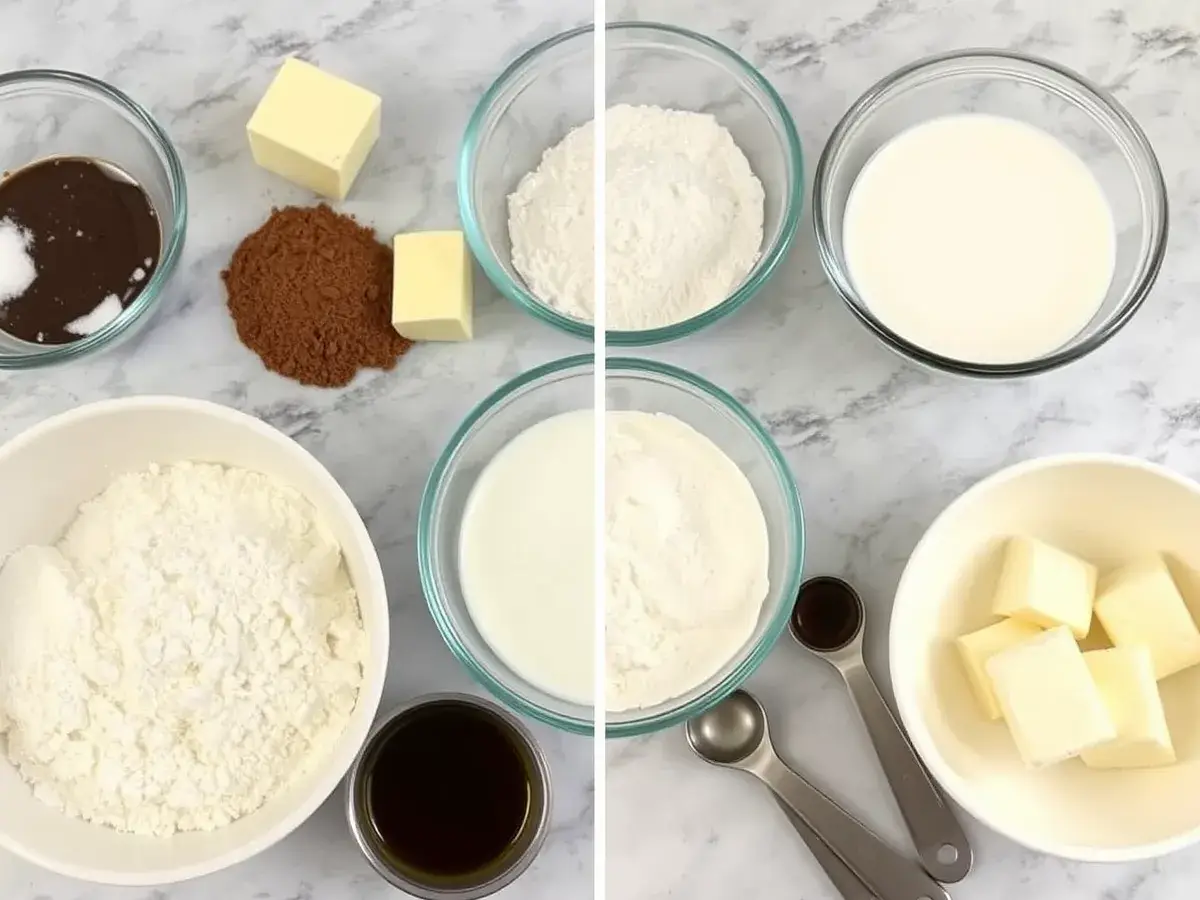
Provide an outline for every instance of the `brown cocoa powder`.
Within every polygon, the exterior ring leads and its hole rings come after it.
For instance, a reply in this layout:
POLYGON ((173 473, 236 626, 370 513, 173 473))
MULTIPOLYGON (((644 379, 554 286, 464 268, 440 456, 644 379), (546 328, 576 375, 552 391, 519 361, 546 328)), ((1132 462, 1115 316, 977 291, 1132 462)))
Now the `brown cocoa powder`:
POLYGON ((391 327, 392 251, 376 239, 374 232, 351 217, 335 213, 327 204, 274 209, 265 224, 241 241, 222 277, 227 293, 227 303, 241 341, 261 358, 266 368, 306 385, 325 387, 345 387, 363 367, 390 370, 411 344, 391 327))

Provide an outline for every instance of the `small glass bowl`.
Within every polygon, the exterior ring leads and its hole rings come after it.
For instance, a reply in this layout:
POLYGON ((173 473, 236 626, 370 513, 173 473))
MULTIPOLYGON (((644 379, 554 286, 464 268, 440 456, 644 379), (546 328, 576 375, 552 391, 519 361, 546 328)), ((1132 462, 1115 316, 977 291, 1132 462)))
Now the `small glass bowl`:
POLYGON ((509 708, 537 720, 576 734, 594 733, 593 708, 558 698, 529 683, 502 661, 480 635, 467 608, 459 573, 459 538, 465 504, 479 476, 498 451, 526 429, 554 415, 573 410, 594 408, 592 355, 578 355, 539 366, 506 383, 477 405, 455 432, 430 473, 420 505, 417 532, 417 550, 420 578, 431 616, 450 650, 478 681, 509 708))
MULTIPOLYGON (((768 81, 740 56, 714 40, 676 27, 642 23, 616 23, 606 26, 607 102, 655 105, 711 113, 732 133, 764 187, 764 238, 761 257, 741 285, 720 304, 682 323, 640 331, 606 331, 606 341, 615 346, 661 343, 690 335, 740 307, 765 284, 784 256, 794 236, 802 209, 803 167, 799 136, 786 106, 768 81)), ((592 338, 593 324, 561 314, 534 296, 512 264, 506 198, 523 175, 537 166, 542 153, 574 127, 593 119, 593 29, 588 26, 553 37, 516 60, 484 94, 468 125, 460 157, 458 187, 460 213, 469 244, 486 275, 504 295, 537 318, 578 337, 592 338)))
POLYGON ((560 313, 533 295, 512 263, 507 199, 523 176, 537 167, 544 152, 562 140, 569 131, 593 119, 593 26, 585 26, 557 35, 532 48, 511 64, 484 93, 468 123, 459 157, 457 188, 460 216, 468 243, 486 276, 503 295, 536 318, 574 336, 590 339, 594 330, 592 324, 560 313))
POLYGON ((613 346, 641 346, 675 340, 695 333, 741 307, 766 284, 791 246, 803 208, 803 156, 798 132, 784 101, 761 73, 731 49, 703 35, 668 25, 621 21, 607 26, 606 73, 606 104, 654 105, 666 108, 709 113, 730 131, 764 188, 764 234, 760 257, 743 281, 723 302, 689 319, 668 326, 637 331, 606 330, 606 342, 613 346))
POLYGON ((951 374, 989 379, 1020 377, 1046 372, 1080 359, 1102 345, 1126 324, 1142 304, 1156 280, 1164 258, 1168 229, 1166 186, 1153 149, 1137 122, 1109 93, 1064 67, 1019 53, 997 50, 966 50, 935 56, 913 63, 878 82, 851 106, 831 135, 816 169, 813 196, 813 219, 820 256, 827 276, 854 315, 888 347, 919 365, 951 374), (900 132, 929 119, 955 113, 985 113, 1021 120, 1058 138, 1090 167, 1112 207, 1117 237, 1115 268, 1109 291, 1095 317, 1069 343, 1039 358, 1012 364, 972 363, 935 354, 910 342, 877 319, 855 291, 842 247, 844 216, 848 197, 858 174, 874 153, 900 132))
POLYGON ((635 410, 670 414, 688 424, 714 442, 747 476, 764 511, 769 539, 769 589, 753 636, 725 666, 703 683, 684 694, 653 707, 606 714, 606 737, 638 736, 672 727, 707 710, 740 686, 765 659, 785 627, 801 581, 804 550, 804 522, 797 488, 788 464, 764 427, 731 395, 698 376, 682 369, 643 359, 617 357, 606 360, 606 410, 635 410))
POLYGON ((114 87, 88 76, 67 71, 31 69, 0 74, 0 172, 12 171, 41 159, 65 156, 94 158, 111 163, 134 178, 147 194, 160 222, 162 242, 156 269, 136 299, 112 321, 94 333, 68 344, 45 346, 24 342, 0 332, 0 370, 32 369, 77 359, 117 344, 135 333, 151 318, 180 257, 185 239, 187 211, 186 184, 182 164, 166 133, 145 108, 114 87))

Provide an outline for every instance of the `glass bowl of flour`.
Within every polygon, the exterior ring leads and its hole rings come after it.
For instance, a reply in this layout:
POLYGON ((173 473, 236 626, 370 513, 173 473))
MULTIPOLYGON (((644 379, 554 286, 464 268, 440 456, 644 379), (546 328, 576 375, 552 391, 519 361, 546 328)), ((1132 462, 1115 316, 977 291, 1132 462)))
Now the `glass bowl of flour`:
POLYGON ((785 103, 765 77, 730 48, 703 35, 663 24, 623 22, 607 25, 606 92, 606 340, 612 346, 650 345, 690 336, 740 308, 766 284, 788 251, 802 213, 803 159, 798 132, 785 103))
MULTIPOLYGON (((570 334, 591 339, 593 323, 546 302, 514 264, 508 199, 525 176, 537 169, 546 151, 593 118, 593 27, 585 26, 554 36, 521 55, 493 83, 480 100, 468 124, 460 152, 457 185, 460 218, 472 252, 489 281, 505 297, 536 318, 570 334)), ((553 220, 545 219, 517 230, 531 247, 571 247, 574 253, 555 258, 550 264, 557 277, 579 284, 579 290, 589 292, 592 281, 592 159, 572 158, 568 167, 574 177, 564 184, 564 192, 554 198, 553 220)))
POLYGON ((741 685, 765 659, 784 627, 800 583, 804 551, 803 517, 795 481, 784 457, 762 424, 730 394, 689 371, 643 359, 613 357, 606 363, 606 735, 612 738, 645 734, 671 727, 705 711, 741 685))
POLYGON ((993 379, 1033 376, 1079 360, 1111 339, 1141 307, 1156 281, 1166 250, 1169 209, 1163 176, 1149 140, 1132 117, 1109 92, 1057 64, 1006 50, 966 50, 920 60, 879 81, 853 104, 831 135, 814 174, 813 216, 819 252, 827 277, 852 313, 887 347, 923 367, 960 376, 993 379))
MULTIPOLYGON (((764 77, 733 51, 709 38, 671 26, 616 22, 607 26, 606 196, 605 331, 611 345, 645 345, 683 338, 741 307, 766 283, 790 247, 802 209, 803 167, 799 136, 785 104, 764 77)), ((597 325, 595 262, 595 132, 592 77, 593 33, 589 26, 551 38, 513 63, 483 96, 468 127, 461 154, 458 184, 460 213, 470 245, 484 272, 501 293, 537 318, 574 335, 590 339, 597 325)))

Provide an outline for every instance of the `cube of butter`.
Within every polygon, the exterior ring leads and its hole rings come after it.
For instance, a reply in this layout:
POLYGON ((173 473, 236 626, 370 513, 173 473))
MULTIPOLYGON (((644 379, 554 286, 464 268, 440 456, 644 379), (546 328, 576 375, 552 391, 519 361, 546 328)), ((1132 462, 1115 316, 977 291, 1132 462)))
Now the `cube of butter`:
POLYGON ((1143 645, 1127 645, 1084 653, 1084 659, 1106 703, 1117 730, 1117 736, 1114 741, 1084 750, 1081 755, 1084 763, 1093 768, 1132 768, 1174 764, 1176 758, 1154 672, 1153 660, 1148 648, 1143 645))
POLYGON ((392 324, 396 331, 410 340, 427 341, 461 341, 471 339, 473 329, 472 275, 471 258, 461 231, 440 231, 399 234, 394 238, 394 279, 392 301, 392 324))
POLYGON ((1029 537, 1013 537, 1008 541, 993 603, 993 612, 998 615, 1018 618, 1046 628, 1068 625, 1078 640, 1087 637, 1091 624, 1097 572, 1094 566, 1055 547, 1029 537))
POLYGON ((1042 767, 1077 756, 1083 751, 1114 739, 1118 735, 1112 717, 1069 628, 1059 626, 1011 647, 993 656, 986 665, 999 705, 1023 760, 1031 767, 1042 767))
POLYGON ((330 198, 344 199, 380 133, 381 101, 377 95, 295 58, 289 58, 284 63, 250 119, 247 129, 252 155, 257 165, 330 198))
POLYGON ((1006 619, 957 638, 956 644, 971 686, 980 707, 986 717, 993 720, 1000 718, 1002 714, 985 667, 989 659, 998 653, 1041 633, 1042 629, 1035 625, 1016 619, 1006 619))
POLYGON ((1148 647, 1153 659, 1156 678, 1160 680, 1200 662, 1200 633, 1162 557, 1154 557, 1119 569, 1102 580, 1096 603, 1096 614, 1115 647, 1143 644, 1148 647))

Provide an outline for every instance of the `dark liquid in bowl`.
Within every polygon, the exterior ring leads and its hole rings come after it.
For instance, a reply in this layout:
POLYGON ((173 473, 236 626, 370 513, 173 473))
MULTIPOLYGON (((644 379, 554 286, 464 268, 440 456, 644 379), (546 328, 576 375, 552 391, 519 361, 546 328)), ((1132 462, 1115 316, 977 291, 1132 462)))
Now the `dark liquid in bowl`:
POLYGON ((448 701, 417 709, 398 720, 375 754, 365 783, 368 814, 377 836, 400 869, 426 876, 451 877, 473 874, 499 861, 520 835, 531 807, 531 764, 503 724, 474 706, 448 701))
POLYGON ((148 282, 159 263, 162 241, 161 223, 145 191, 127 173, 106 161, 77 157, 55 157, 6 173, 0 181, 0 227, 20 229, 37 276, 20 295, 0 300, 0 330, 22 341, 50 345, 71 343, 85 337, 132 304, 148 282))

